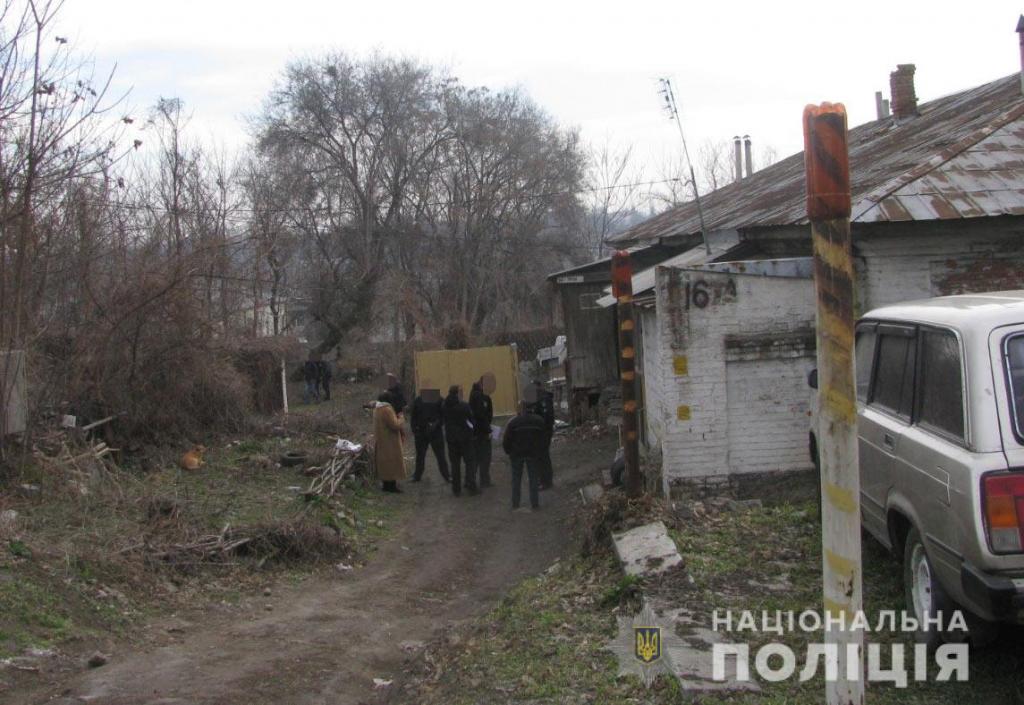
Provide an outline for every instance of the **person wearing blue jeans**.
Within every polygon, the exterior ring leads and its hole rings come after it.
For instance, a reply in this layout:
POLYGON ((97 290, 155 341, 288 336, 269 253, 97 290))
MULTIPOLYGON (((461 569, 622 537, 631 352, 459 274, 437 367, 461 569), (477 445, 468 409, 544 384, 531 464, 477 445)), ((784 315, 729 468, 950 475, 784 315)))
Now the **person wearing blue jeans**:
POLYGON ((526 402, 520 402, 519 412, 505 427, 502 440, 502 446, 510 460, 512 480, 512 507, 514 511, 520 507, 522 478, 524 466, 527 474, 531 509, 539 509, 539 493, 541 462, 544 449, 544 441, 546 434, 545 422, 543 418, 531 412, 531 405, 526 402))

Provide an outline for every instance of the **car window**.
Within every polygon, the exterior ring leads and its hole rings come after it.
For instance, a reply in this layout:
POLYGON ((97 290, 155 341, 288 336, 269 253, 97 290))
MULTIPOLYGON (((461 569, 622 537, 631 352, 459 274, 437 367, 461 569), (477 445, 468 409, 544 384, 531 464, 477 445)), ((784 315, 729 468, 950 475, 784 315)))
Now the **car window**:
POLYGON ((1011 407, 1013 414, 1015 428, 1018 438, 1024 438, 1024 335, 1018 335, 1008 338, 1005 344, 1006 348, 1006 359, 1008 380, 1010 385, 1011 407))
POLYGON ((963 387, 960 345, 953 332, 928 329, 923 329, 920 338, 920 376, 918 384, 918 408, 917 419, 920 424, 931 427, 961 440, 965 438, 964 427, 963 387))
POLYGON ((855 350, 856 394, 858 401, 866 402, 870 385, 872 365, 874 358, 875 343, 877 336, 875 326, 858 328, 857 333, 855 350))
POLYGON ((913 336, 913 329, 889 327, 879 327, 878 358, 875 367, 875 378, 871 396, 871 403, 909 420, 912 405, 916 340, 913 336))

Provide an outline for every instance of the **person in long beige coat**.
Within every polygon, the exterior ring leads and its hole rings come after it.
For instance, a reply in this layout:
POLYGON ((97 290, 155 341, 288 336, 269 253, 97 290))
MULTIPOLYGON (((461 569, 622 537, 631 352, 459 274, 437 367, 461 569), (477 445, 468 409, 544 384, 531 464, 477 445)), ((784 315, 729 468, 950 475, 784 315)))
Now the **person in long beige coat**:
POLYGON ((396 482, 407 478, 403 453, 404 429, 402 414, 395 414, 389 393, 381 395, 373 410, 376 471, 382 482, 384 492, 401 492, 396 482))

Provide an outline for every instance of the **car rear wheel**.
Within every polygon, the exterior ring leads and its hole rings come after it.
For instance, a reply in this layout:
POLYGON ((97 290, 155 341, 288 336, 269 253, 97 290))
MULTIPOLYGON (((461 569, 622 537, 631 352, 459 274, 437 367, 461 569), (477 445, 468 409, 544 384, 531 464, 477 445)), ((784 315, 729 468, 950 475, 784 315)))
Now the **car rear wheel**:
POLYGON ((914 637, 920 643, 925 643, 929 649, 935 649, 945 641, 943 633, 935 628, 924 630, 925 618, 934 620, 937 614, 942 613, 943 624, 951 619, 955 606, 946 594, 936 577, 917 528, 911 528, 907 536, 904 551, 903 576, 907 611, 917 620, 919 627, 914 637))

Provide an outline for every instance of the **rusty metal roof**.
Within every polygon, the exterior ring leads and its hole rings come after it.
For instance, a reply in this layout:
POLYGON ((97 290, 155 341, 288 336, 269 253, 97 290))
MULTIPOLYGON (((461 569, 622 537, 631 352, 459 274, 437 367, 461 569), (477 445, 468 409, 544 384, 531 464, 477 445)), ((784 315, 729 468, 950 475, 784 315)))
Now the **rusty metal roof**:
MULTIPOLYGON (((897 124, 892 117, 860 125, 848 133, 854 222, 937 220, 1004 215, 1024 215, 1024 106, 1019 73, 920 105, 918 116, 897 124)), ((701 197, 708 230, 733 230, 807 223, 802 151, 739 181, 701 197)), ((633 243, 700 232, 695 203, 689 202, 666 211, 611 239, 615 243, 633 243)))

